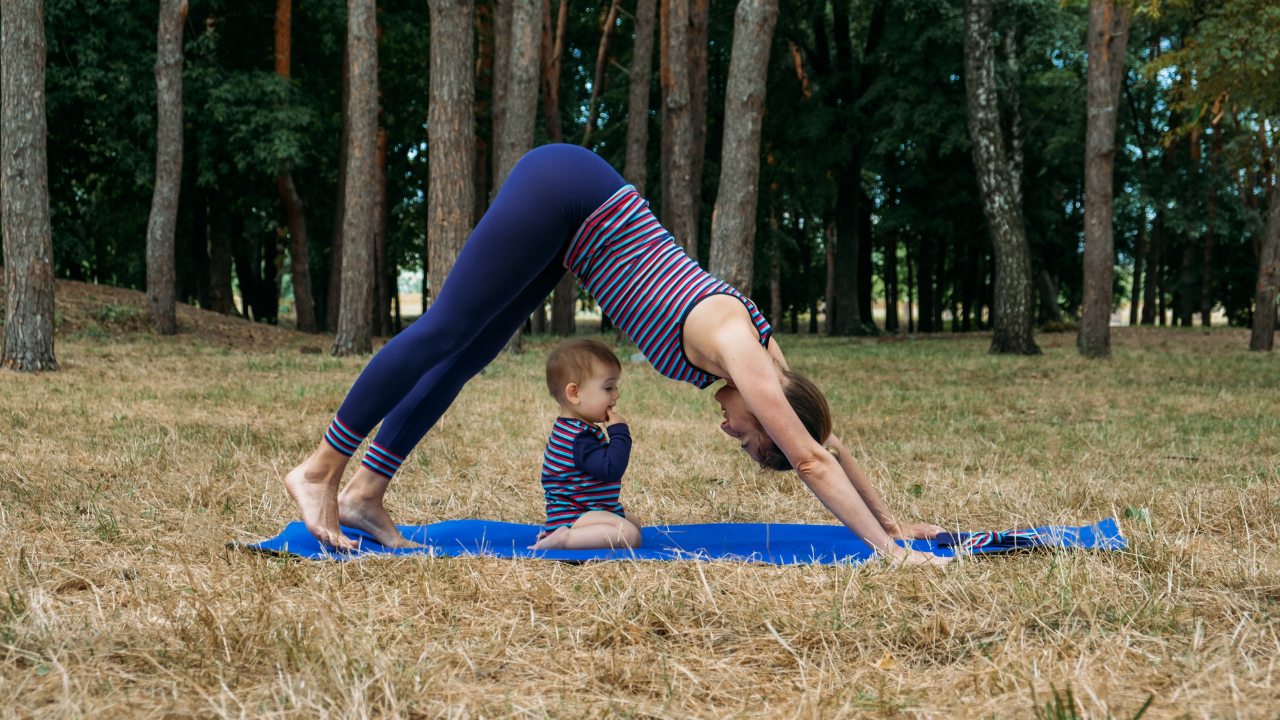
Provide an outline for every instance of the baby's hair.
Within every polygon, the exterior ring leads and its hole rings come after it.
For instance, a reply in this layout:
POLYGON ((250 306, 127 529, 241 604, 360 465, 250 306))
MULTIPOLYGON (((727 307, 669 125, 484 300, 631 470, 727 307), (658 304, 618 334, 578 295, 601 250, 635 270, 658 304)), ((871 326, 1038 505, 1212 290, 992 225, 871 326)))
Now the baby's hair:
MULTIPOLYGON (((785 380, 784 395, 808 432, 820 444, 825 443, 832 431, 832 418, 829 406, 823 394, 811 380, 797 373, 786 371, 782 374, 785 380)), ((784 471, 792 469, 790 462, 777 446, 771 443, 769 447, 763 448, 761 463, 764 467, 778 471, 784 471)))
POLYGON ((562 403, 566 400, 564 394, 566 386, 571 383, 581 384, 588 380, 598 365, 621 371, 622 367, 618 358, 610 348, 600 341, 592 338, 574 338, 562 342, 550 353, 546 365, 546 376, 548 389, 553 398, 562 403))

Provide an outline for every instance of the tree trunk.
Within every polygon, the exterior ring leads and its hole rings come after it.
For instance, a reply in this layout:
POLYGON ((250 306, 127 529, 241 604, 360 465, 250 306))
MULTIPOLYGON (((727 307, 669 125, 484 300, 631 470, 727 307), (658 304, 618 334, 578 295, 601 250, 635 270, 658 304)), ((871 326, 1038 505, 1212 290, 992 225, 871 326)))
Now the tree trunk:
POLYGON ((688 58, 689 63, 690 113, 690 145, 689 149, 690 171, 690 202, 693 235, 690 244, 697 254, 695 258, 701 257, 701 222, 703 178, 706 144, 708 92, 709 15, 709 0, 689 0, 688 58))
POLYGON ((663 224, 694 261, 698 260, 696 210, 692 202, 692 153, 693 137, 689 75, 688 17, 690 0, 662 0, 664 6, 663 57, 666 62, 660 74, 664 91, 664 124, 663 190, 662 203, 663 224))
POLYGON ((236 311, 234 301, 232 281, 232 248, 228 213, 229 209, 224 193, 215 189, 210 194, 209 200, 211 219, 208 245, 210 296, 211 310, 224 315, 234 315, 236 311))
POLYGON ((964 28, 965 75, 969 125, 975 168, 982 197, 984 213, 992 234, 995 265, 995 285, 992 309, 993 325, 992 353, 1039 354, 1040 350, 1033 338, 1032 282, 1029 250, 1020 209, 1016 205, 1011 173, 1005 155, 997 103, 991 0, 966 0, 964 28))
POLYGON ((859 200, 858 215, 859 230, 858 267, 858 279, 857 288, 859 299, 858 304, 861 324, 865 328, 871 329, 875 327, 872 302, 873 276, 873 234, 871 218, 872 199, 863 191, 859 200))
POLYGON ((916 279, 909 246, 908 247, 906 256, 907 262, 907 282, 906 305, 906 315, 908 323, 908 333, 914 333, 916 329, 913 302, 913 294, 916 283, 916 279))
POLYGON ((1141 316, 1141 325, 1154 325, 1156 321, 1156 315, 1159 303, 1157 295, 1160 290, 1160 283, 1159 278, 1162 266, 1162 238, 1161 215, 1157 212, 1152 224, 1148 240, 1148 250, 1146 256, 1145 270, 1146 276, 1143 289, 1143 302, 1141 316))
POLYGON ((543 104, 546 132, 551 143, 563 142, 562 124, 559 108, 559 97, 562 63, 569 7, 568 0, 561 0, 555 27, 551 24, 550 0, 543 0, 542 17, 542 68, 543 104))
POLYGON ((193 183, 189 196, 193 207, 192 224, 189 240, 189 249, 194 263, 195 287, 195 297, 201 309, 211 310, 210 283, 210 271, 208 201, 208 192, 193 183))
POLYGON ((1213 270, 1215 235, 1215 226, 1217 214, 1217 182, 1218 162, 1222 149, 1222 134, 1220 106, 1221 98, 1214 105, 1210 113, 1214 118, 1211 123, 1213 133, 1210 145, 1211 151, 1211 171, 1209 178, 1207 217, 1203 256, 1203 273, 1201 297, 1201 311, 1202 325, 1209 328, 1212 324, 1213 292, 1213 270))
POLYGON ((1083 277, 1084 285, 1082 316, 1078 347, 1084 357, 1105 358, 1110 356, 1110 324, 1115 257, 1112 218, 1112 187, 1115 153, 1115 129, 1130 21, 1129 9, 1110 0, 1089 0, 1087 103, 1089 108, 1086 132, 1083 277))
MULTIPOLYGON (((476 85, 479 90, 491 92, 493 76, 494 50, 493 3, 488 0, 480 0, 475 6, 477 37, 476 85)), ((477 131, 474 142, 475 146, 473 180, 474 188, 472 226, 478 225, 488 207, 487 174, 490 164, 490 147, 477 131)), ((475 103, 475 114, 478 123, 487 113, 491 114, 493 108, 483 100, 477 99, 475 103)))
MULTIPOLYGON (((350 88, 348 106, 349 133, 345 208, 343 221, 341 303, 338 327, 331 353, 339 356, 368 353, 372 350, 370 322, 373 302, 374 205, 375 201, 377 126, 377 57, 375 4, 373 0, 348 0, 348 67, 350 88)), ((471 36, 469 18, 464 30, 469 50, 471 36)))
POLYGON ((825 233, 825 250, 827 270, 825 297, 825 304, 826 308, 823 332, 828 335, 832 334, 835 320, 836 308, 835 298, 836 294, 836 273, 835 260, 837 253, 837 228, 834 223, 826 224, 825 233))
POLYGON ((775 215, 771 211, 769 240, 770 244, 770 310, 769 323, 775 327, 781 327, 783 307, 781 292, 781 281, 780 270, 781 266, 780 249, 777 241, 778 223, 775 215))
MULTIPOLYGON (((342 128, 340 142, 333 236, 330 249, 330 276, 327 291, 326 314, 326 326, 329 332, 337 333, 341 308, 341 301, 343 246, 342 242, 345 222, 347 177, 349 161, 350 127, 351 123, 349 112, 351 83, 349 38, 344 37, 341 100, 342 128)), ((426 298, 424 293, 424 311, 426 298)))
MULTIPOLYGON (((429 170, 427 235, 430 239, 428 265, 430 298, 433 302, 438 296, 471 230, 474 211, 473 153, 474 149, 474 94, 472 44, 473 0, 430 0, 431 36, 429 128, 429 170)), ((531 68, 536 83, 536 56, 531 68)), ((521 0, 526 6, 533 7, 531 0, 521 0)))
POLYGON ((599 101, 606 80, 605 71, 609 50, 610 37, 617 20, 621 0, 612 0, 602 28, 601 38, 598 49, 595 70, 588 107, 588 116, 581 147, 590 147, 590 137, 598 119, 599 101))
POLYGON ((1063 319, 1062 312, 1057 299, 1058 295, 1058 286, 1050 275, 1047 270, 1042 270, 1039 277, 1042 301, 1045 313, 1052 322, 1062 322, 1063 319))
POLYGON ((934 325, 933 308, 935 303, 931 256, 933 248, 931 235, 925 234, 920 237, 916 270, 916 284, 918 288, 917 301, 917 330, 922 333, 931 333, 937 330, 934 325))
MULTIPOLYGON (((290 266, 294 291, 294 304, 298 331, 313 333, 318 331, 311 289, 309 250, 303 205, 291 178, 291 173, 287 173, 277 176, 278 191, 285 209, 290 236, 290 266)), ((278 0, 275 22, 275 70, 278 75, 287 80, 291 75, 291 18, 292 0, 278 0)))
POLYGON ((147 231, 147 291, 146 296, 147 310, 159 335, 176 335, 175 276, 174 238, 177 218, 183 152, 182 103, 183 56, 182 51, 183 25, 187 11, 187 0, 161 0, 157 38, 157 58, 154 71, 157 84, 157 134, 156 171, 151 210, 147 231))
POLYGON ((935 287, 933 309, 932 308, 934 332, 946 332, 943 316, 944 298, 944 289, 946 285, 946 258, 947 244, 945 236, 940 236, 938 240, 934 259, 935 265, 935 287))
POLYGON ((55 286, 48 189, 45 90, 46 41, 41 0, 5 0, 0 35, 0 158, 0 219, 2 223, 6 299, 0 364, 13 371, 33 373, 60 369, 55 356, 54 298, 55 286))
POLYGON ((1134 269, 1129 322, 1130 326, 1135 326, 1139 324, 1139 305, 1143 295, 1143 273, 1146 250, 1146 208, 1139 204, 1139 221, 1134 258, 1134 269))
POLYGON ((778 0, 740 0, 735 13, 733 43, 726 87, 720 183, 712 219, 710 258, 710 274, 737 288, 745 295, 751 295, 758 195, 761 133, 765 102, 767 71, 771 41, 778 14, 778 0))
MULTIPOLYGON (((532 148, 536 118, 536 109, 538 94, 540 42, 538 33, 540 10, 536 0, 512 0, 509 45, 509 56, 507 60, 506 96, 502 134, 497 149, 499 164, 494 180, 495 195, 516 163, 532 148)), ((469 44, 469 33, 458 33, 469 44)), ((468 63, 471 54, 467 51, 468 63)))
POLYGON ((886 307, 885 326, 885 332, 896 332, 900 329, 898 315, 898 277, 896 252, 897 252, 897 233, 886 233, 884 253, 884 278, 886 307))
MULTIPOLYGON (((1267 214, 1260 253, 1260 260, 1250 345, 1250 349, 1256 351, 1272 351, 1277 319, 1277 293, 1280 288, 1280 183, 1271 177, 1267 194, 1267 214)), ((1275 159, 1274 167, 1280 167, 1280 142, 1274 147, 1275 159)))
POLYGON ((507 94, 510 77, 511 36, 512 26, 513 4, 516 0, 493 0, 494 22, 493 47, 494 56, 492 78, 492 141, 491 145, 493 185, 490 190, 489 203, 495 197, 500 187, 501 167, 502 139, 504 135, 507 104, 507 94))
POLYGON ((1195 310, 1197 305, 1196 299, 1198 295, 1196 265, 1196 244, 1193 237, 1187 235, 1184 239, 1181 272, 1178 294, 1178 302, 1179 322, 1182 327, 1189 327, 1193 326, 1195 310))
POLYGON ((394 268, 389 267, 388 260, 387 233, 387 164, 386 159, 387 137, 385 128, 379 126, 377 133, 374 215, 374 230, 375 244, 374 253, 377 300, 373 315, 373 326, 376 336, 391 337, 391 300, 395 279, 394 268))
POLYGON ((638 193, 644 197, 647 171, 647 155, 650 89, 651 85, 653 36, 656 0, 639 0, 636 12, 635 41, 629 83, 628 127, 626 160, 623 175, 626 181, 636 187, 638 193))
POLYGON ((553 335, 564 337, 572 336, 576 330, 576 307, 578 284, 576 277, 567 272, 557 286, 553 295, 550 331, 553 335))
POLYGON ((855 148, 855 159, 851 160, 845 168, 841 169, 838 181, 835 217, 838 234, 838 240, 833 265, 835 270, 834 297, 834 316, 830 333, 834 336, 863 335, 857 282, 858 276, 859 243, 858 205, 861 195, 861 163, 860 150, 855 148))

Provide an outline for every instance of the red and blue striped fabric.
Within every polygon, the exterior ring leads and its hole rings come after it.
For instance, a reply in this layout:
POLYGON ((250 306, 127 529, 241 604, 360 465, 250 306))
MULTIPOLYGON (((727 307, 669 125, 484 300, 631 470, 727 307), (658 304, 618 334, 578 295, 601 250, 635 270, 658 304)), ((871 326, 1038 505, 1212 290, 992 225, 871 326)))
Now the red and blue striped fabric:
POLYGON ((598 427, 576 419, 557 418, 545 451, 541 482, 544 489, 547 515, 546 532, 572 525, 583 513, 594 510, 610 511, 623 516, 624 510, 619 500, 620 484, 601 481, 576 467, 574 456, 574 442, 582 432, 591 432, 603 446, 608 444, 603 431, 598 427))
POLYGON ((689 258, 648 209, 648 204, 631 185, 624 186, 590 216, 576 234, 566 254, 565 265, 582 282, 615 325, 628 335, 660 374, 704 388, 720 379, 693 366, 685 355, 682 342, 683 323, 689 311, 701 300, 713 294, 730 294, 744 303, 759 333, 761 344, 767 346, 772 329, 753 302, 734 288, 710 275, 689 258))
POLYGON ((389 479, 393 478, 404 461, 402 457, 390 452, 375 442, 371 442, 361 462, 363 466, 380 475, 389 479))
POLYGON ((363 442, 364 437, 357 435, 351 431, 335 416, 325 434, 325 439, 334 449, 348 457, 352 456, 363 442))

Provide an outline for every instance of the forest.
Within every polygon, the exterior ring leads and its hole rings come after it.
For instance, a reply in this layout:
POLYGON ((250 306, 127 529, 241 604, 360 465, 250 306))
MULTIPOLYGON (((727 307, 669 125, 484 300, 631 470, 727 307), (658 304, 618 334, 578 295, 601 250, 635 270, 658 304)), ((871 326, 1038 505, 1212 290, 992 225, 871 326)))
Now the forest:
MULTIPOLYGON (((420 272, 428 299, 516 158, 529 147, 561 141, 591 148, 637 185, 689 255, 756 298, 780 331, 841 335, 985 331, 1000 323, 999 258, 1008 256, 1012 333, 1026 338, 992 348, 1034 353, 1031 328, 1069 330, 1107 325, 1118 322, 1164 325, 1274 326, 1278 222, 1267 220, 1276 174, 1280 9, 1259 0, 1197 0, 1117 6, 1104 50, 1122 57, 1090 85, 1090 11, 1111 4, 1025 0, 784 0, 772 2, 506 0, 352 3, 335 0, 132 2, 124 0, 46 0, 42 10, 50 266, 55 277, 140 289, 159 282, 176 301, 276 324, 282 300, 301 330, 338 332, 334 350, 368 349, 368 335, 393 335, 407 322, 399 307, 401 273, 420 272), (745 105, 727 95, 737 45, 742 46, 742 83, 764 107, 755 140, 731 128, 745 105), (347 167, 353 127, 377 147, 373 164, 347 167), (339 331, 344 275, 354 282, 351 338, 339 331), (718 267, 714 217, 722 199, 727 251, 718 267), (361 248, 344 271, 343 236, 361 248), (374 59, 354 75, 356 50, 374 59), (1100 151, 1090 151, 1095 114, 1100 151), (1007 214, 992 224, 996 199, 1007 214)), ((571 332, 574 309, 591 306, 586 292, 568 282, 526 328, 534 332, 571 332)), ((4 5, 7 27, 28 2, 4 5)), ((21 62, 21 48, 9 41, 4 62, 21 62)), ((6 220, 6 256, 20 241, 6 220)), ((5 124, 6 148, 19 137, 5 124)))

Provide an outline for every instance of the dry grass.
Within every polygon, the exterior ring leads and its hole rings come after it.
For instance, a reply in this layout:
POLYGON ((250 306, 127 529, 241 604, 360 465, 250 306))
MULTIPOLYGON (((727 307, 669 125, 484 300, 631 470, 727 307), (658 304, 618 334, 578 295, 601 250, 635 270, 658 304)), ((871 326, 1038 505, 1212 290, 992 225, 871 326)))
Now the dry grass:
MULTIPOLYGON (((1280 357, 1247 354, 1238 332, 1123 331, 1112 362, 1080 361, 1068 336, 1046 336, 1043 359, 991 358, 982 339, 883 344, 782 337, 793 363, 829 390, 843 434, 899 513, 967 530, 1055 522, 1081 524, 1118 514, 1132 550, 1113 554, 1031 554, 964 561, 943 572, 686 563, 615 563, 572 566, 548 562, 412 558, 340 563, 288 562, 224 548, 225 540, 270 536, 295 515, 280 486, 281 475, 309 451, 363 363, 297 352, 298 335, 280 335, 288 348, 252 355, 188 339, 172 342, 134 334, 65 340, 58 349, 64 372, 31 377, 0 373, 0 518, 5 531, 0 602, 0 717, 384 717, 545 716, 1028 717, 1070 685, 1081 717, 1128 718, 1154 693, 1148 717, 1274 717, 1280 709, 1274 674, 1279 642, 1280 357)), ((466 517, 541 522, 537 465, 554 410, 540 382, 546 344, 521 357, 503 358, 474 382, 414 455, 393 487, 392 508, 405 523, 466 517)), ((793 475, 758 473, 715 428, 718 416, 708 393, 660 379, 647 367, 627 365, 622 410, 631 418, 637 448, 623 498, 644 519, 669 523, 720 521, 831 522, 793 475)))

